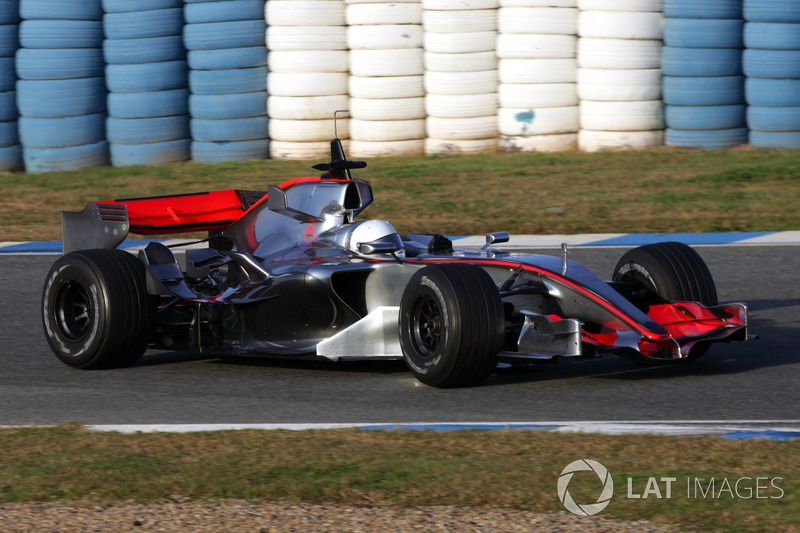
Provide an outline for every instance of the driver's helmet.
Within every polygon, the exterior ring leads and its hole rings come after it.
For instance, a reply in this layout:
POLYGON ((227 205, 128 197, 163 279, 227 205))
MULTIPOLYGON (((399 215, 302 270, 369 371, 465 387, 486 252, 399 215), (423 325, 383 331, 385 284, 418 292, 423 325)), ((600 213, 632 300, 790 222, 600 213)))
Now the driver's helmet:
POLYGON ((349 236, 347 245, 348 249, 357 254, 364 255, 360 249, 360 244, 392 243, 397 253, 402 253, 404 249, 402 240, 400 236, 390 223, 383 220, 368 220, 353 223, 349 236))

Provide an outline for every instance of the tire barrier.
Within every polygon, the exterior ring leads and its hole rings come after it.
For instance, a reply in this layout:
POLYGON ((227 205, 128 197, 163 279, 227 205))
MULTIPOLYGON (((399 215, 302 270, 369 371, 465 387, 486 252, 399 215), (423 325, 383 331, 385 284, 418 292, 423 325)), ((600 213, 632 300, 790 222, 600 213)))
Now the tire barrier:
MULTIPOLYGON (((267 24, 266 41, 269 50, 266 112, 269 119, 270 157, 277 159, 315 159, 327 157, 330 153, 329 140, 334 136, 333 117, 334 111, 348 109, 348 81, 349 59, 345 18, 345 0, 268 0, 265 10, 267 24)), ((347 116, 338 116, 338 137, 346 140, 349 134, 347 116)))
POLYGON ((104 61, 98 33, 102 17, 102 8, 100 0, 73 2, 66 0, 21 0, 18 6, 23 20, 19 26, 22 46, 16 53, 17 93, 17 104, 20 115, 18 129, 24 164, 27 172, 46 172, 60 170, 71 170, 108 164, 108 147, 105 139, 106 97, 104 82, 104 61))
POLYGON ((22 150, 19 143, 18 128, 18 114, 16 100, 16 84, 15 55, 19 47, 19 5, 18 0, 11 0, 0 4, 0 172, 20 170, 22 166, 22 150))
POLYGON ((745 49, 742 58, 743 73, 746 77, 744 85, 745 98, 748 105, 746 119, 749 130, 749 143, 758 148, 800 148, 800 2, 785 0, 744 0, 743 11, 746 22, 744 26, 744 41, 745 49))
POLYGON ((733 147, 746 142, 741 133, 746 131, 746 111, 744 96, 744 78, 741 74, 741 54, 743 46, 743 21, 741 17, 741 3, 716 0, 666 0, 664 10, 667 17, 664 24, 663 85, 667 131, 666 142, 671 145, 709 150, 733 147))
POLYGON ((554 151, 576 150, 579 115, 577 88, 577 29, 578 11, 575 3, 551 8, 552 2, 530 2, 524 4, 518 0, 501 0, 498 16, 499 35, 497 41, 497 55, 499 59, 498 111, 499 147, 503 152, 554 151))
POLYGON ((425 140, 420 142, 420 148, 427 154, 462 152, 493 152, 497 150, 499 138, 497 87, 498 58, 495 51, 501 10, 497 0, 422 0, 422 16, 424 60, 425 110, 425 140))
POLYGON ((191 160, 208 163, 266 158, 268 154, 267 82, 268 60, 266 43, 265 0, 229 0, 227 1, 189 2, 184 6, 185 25, 183 35, 188 52, 190 97, 189 102, 191 145, 191 160))
POLYGON ((664 117, 661 96, 661 80, 660 59, 663 19, 660 2, 652 0, 628 0, 621 2, 605 0, 579 0, 577 93, 580 100, 578 147, 584 151, 594 151, 654 147, 663 144, 664 117))
POLYGON ((172 0, 103 0, 105 41, 102 46, 106 65, 106 84, 109 91, 108 100, 107 140, 109 144, 111 161, 114 166, 153 165, 179 162, 189 160, 189 119, 187 111, 188 83, 186 56, 182 34, 184 25, 182 4, 172 0), (183 98, 184 102, 177 102, 175 98, 183 98))
POLYGON ((348 82, 350 118, 349 130, 351 156, 359 158, 388 155, 420 155, 424 154, 425 122, 426 115, 424 95, 421 90, 424 70, 423 61, 422 5, 418 2, 402 3, 390 3, 371 0, 367 2, 346 0, 347 43, 349 49, 348 82), (389 92, 384 89, 398 82, 397 86, 389 92), (370 83, 376 90, 369 91, 370 83))

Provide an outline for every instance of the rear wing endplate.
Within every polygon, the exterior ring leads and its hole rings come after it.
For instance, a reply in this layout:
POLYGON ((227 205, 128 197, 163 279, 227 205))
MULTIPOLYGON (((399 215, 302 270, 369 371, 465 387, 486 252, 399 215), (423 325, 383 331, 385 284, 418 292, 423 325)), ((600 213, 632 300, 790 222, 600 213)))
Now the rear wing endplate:
POLYGON ((127 206, 123 204, 108 204, 91 202, 81 211, 76 212, 68 211, 62 211, 62 238, 63 254, 78 250, 98 248, 115 248, 124 241, 128 234, 129 224, 127 206))

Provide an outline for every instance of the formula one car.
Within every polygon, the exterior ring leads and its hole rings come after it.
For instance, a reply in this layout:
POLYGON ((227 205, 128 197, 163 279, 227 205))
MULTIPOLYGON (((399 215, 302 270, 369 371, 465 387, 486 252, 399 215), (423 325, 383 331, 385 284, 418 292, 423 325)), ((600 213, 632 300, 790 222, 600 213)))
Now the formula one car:
POLYGON ((747 308, 741 303, 718 305, 715 285, 706 265, 694 250, 680 243, 651 244, 630 250, 621 257, 609 283, 567 257, 565 245, 560 256, 511 254, 494 248, 510 238, 506 232, 488 234, 481 249, 455 249, 444 235, 400 234, 385 220, 354 220, 374 200, 369 183, 351 176, 351 170, 367 167, 365 162, 346 159, 340 140, 331 141, 331 161, 313 166, 323 175, 293 179, 262 192, 235 190, 89 203, 82 212, 62 212, 64 253, 50 269, 42 294, 43 328, 52 351, 68 366, 90 369, 128 366, 138 360, 148 348, 242 354, 338 359, 403 359, 420 382, 436 387, 469 387, 484 381, 500 363, 523 364, 563 357, 591 357, 608 352, 653 364, 693 360, 703 354, 711 342, 747 340, 747 308), (194 231, 208 232, 203 247, 186 248, 180 264, 171 247, 152 241, 135 255, 116 249, 130 232, 147 235, 194 231))

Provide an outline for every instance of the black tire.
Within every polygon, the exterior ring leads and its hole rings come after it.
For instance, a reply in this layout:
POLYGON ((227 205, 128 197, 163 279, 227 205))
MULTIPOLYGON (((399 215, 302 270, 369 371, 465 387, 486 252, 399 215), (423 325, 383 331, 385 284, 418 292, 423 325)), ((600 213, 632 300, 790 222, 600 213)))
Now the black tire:
POLYGON ((418 380, 428 385, 441 388, 465 387, 474 386, 485 380, 497 366, 497 352, 501 349, 504 333, 504 317, 502 304, 497 288, 489 275, 480 267, 463 264, 440 264, 423 267, 409 281, 401 299, 399 325, 400 343, 407 365, 418 380))
POLYGON ((42 300, 42 315, 45 335, 52 350, 61 361, 72 367, 86 369, 117 368, 131 365, 144 354, 151 329, 154 306, 146 291, 145 266, 131 254, 120 250, 96 249, 73 252, 60 257, 51 268, 44 286, 42 300))

